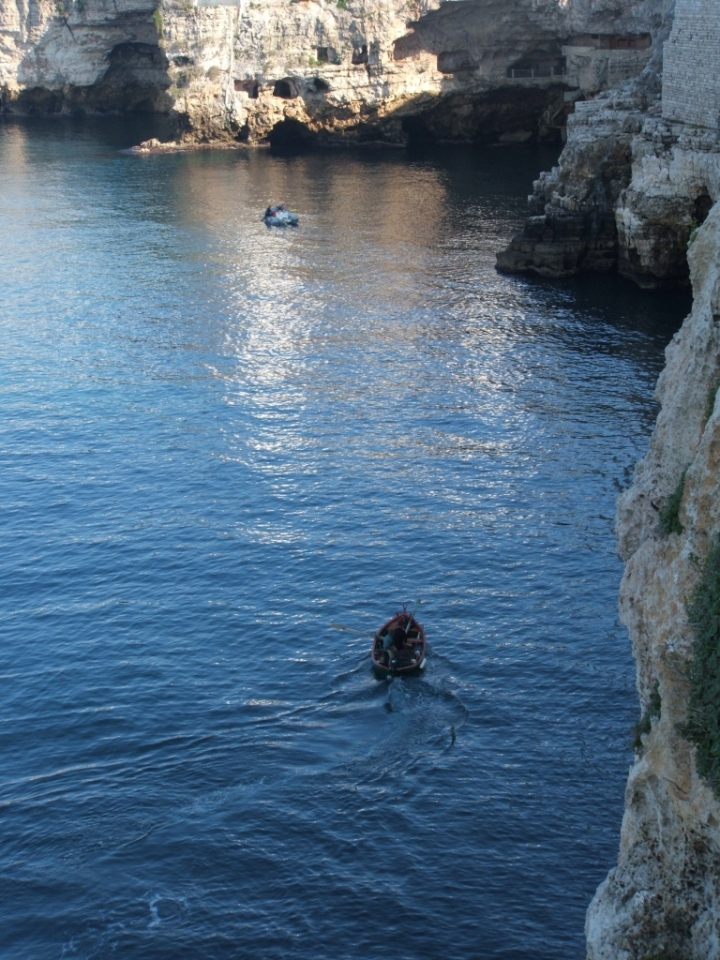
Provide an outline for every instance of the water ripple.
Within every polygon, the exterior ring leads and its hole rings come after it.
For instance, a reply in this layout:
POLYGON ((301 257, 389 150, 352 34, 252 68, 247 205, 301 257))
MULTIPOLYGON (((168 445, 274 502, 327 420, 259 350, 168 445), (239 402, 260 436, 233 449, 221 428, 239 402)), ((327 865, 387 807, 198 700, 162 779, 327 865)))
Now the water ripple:
POLYGON ((128 131, 117 121, 107 127, 0 125, 0 208, 3 296, 0 302, 0 599, 0 807, 2 956, 152 960, 425 957, 561 960, 581 955, 584 908, 616 855, 634 700, 634 673, 626 638, 614 615, 620 570, 612 530, 615 498, 641 453, 655 412, 651 389, 686 301, 644 295, 612 279, 535 283, 496 275, 493 254, 519 226, 531 180, 554 156, 536 149, 284 157, 245 152, 133 158, 115 151, 128 131), (432 649, 423 677, 377 683, 368 665, 369 636, 400 603, 418 598, 432 649), (270 196, 302 212, 297 231, 268 231, 258 219, 270 196), (355 625, 366 637, 332 630, 336 620, 355 625))

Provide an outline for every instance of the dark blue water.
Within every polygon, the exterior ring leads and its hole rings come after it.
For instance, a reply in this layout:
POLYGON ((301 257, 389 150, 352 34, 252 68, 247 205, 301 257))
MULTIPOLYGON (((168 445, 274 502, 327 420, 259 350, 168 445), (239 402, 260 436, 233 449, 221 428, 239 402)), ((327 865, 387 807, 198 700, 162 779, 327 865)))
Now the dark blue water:
POLYGON ((688 303, 646 295, 613 278, 546 285, 495 274, 494 253, 520 224, 532 178, 554 158, 535 149, 285 157, 243 152, 133 158, 116 150, 134 139, 128 130, 55 126, 0 127, 0 953, 3 958, 127 958, 133 960, 486 958, 556 960, 582 957, 584 913, 591 895, 615 860, 636 701, 630 647, 615 614, 620 571, 613 535, 614 500, 644 449, 655 412, 652 391, 666 345, 688 303), (334 630, 336 620, 370 633, 395 610, 419 597, 432 652, 423 678, 377 683, 369 670, 369 638, 334 630), (284 200, 301 212, 300 229, 272 232, 259 221, 266 202, 284 200))

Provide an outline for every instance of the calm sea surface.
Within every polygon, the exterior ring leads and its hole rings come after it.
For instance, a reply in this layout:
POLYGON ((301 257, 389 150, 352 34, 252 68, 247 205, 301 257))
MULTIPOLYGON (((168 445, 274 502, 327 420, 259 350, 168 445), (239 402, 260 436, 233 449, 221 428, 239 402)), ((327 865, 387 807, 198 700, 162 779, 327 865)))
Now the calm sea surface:
POLYGON ((576 960, 583 955, 584 910, 616 856, 636 696, 628 640, 615 615, 621 569, 613 536, 614 501, 643 452, 656 410, 651 395, 666 345, 688 308, 687 300, 643 294, 615 278, 547 284, 496 275, 493 257, 521 222, 532 180, 555 156, 537 149, 288 156, 243 152, 134 157, 118 152, 141 136, 125 128, 58 126, 0 126, 0 957, 5 958, 121 958, 129 960, 531 960, 576 960), (367 633, 417 597, 432 649, 422 678, 378 683, 369 670, 369 637, 332 629, 336 620, 367 633), (266 203, 282 200, 301 213, 298 230, 268 230, 259 220, 266 203))

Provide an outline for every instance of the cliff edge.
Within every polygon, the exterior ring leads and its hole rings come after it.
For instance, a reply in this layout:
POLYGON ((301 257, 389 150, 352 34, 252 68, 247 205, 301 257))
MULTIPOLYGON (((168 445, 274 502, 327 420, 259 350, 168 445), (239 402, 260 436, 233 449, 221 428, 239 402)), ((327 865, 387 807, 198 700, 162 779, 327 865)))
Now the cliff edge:
POLYGON ((691 691, 688 666, 695 654, 696 635, 688 615, 688 603, 703 573, 703 565, 720 530, 719 468, 720 464, 720 404, 715 403, 720 374, 720 208, 715 207, 689 246, 694 303, 692 312, 667 350, 667 365, 658 383, 657 398, 663 404, 646 458, 638 465, 634 485, 619 498, 617 531, 627 564, 620 595, 621 616, 628 628, 635 656, 643 720, 639 726, 638 751, 628 779, 618 865, 599 889, 588 912, 586 929, 589 960, 713 960, 720 957, 720 803, 707 782, 698 775, 695 748, 683 734, 691 691))
POLYGON ((620 615, 628 629, 636 662, 641 718, 636 728, 635 759, 628 778, 618 863, 598 890, 587 914, 587 960, 718 960, 720 956, 720 402, 720 114, 720 5, 714 0, 656 2, 652 53, 642 74, 580 103, 568 120, 566 145, 557 166, 537 179, 524 229, 498 257, 498 270, 559 277, 586 272, 619 272, 645 288, 692 285, 693 310, 667 349, 667 362, 655 392, 661 408, 646 456, 637 466, 633 484, 619 499, 617 514, 618 545, 626 566, 620 594, 620 615))
POLYGON ((655 392, 661 408, 646 456, 637 466, 632 486, 619 498, 617 516, 619 547, 626 566, 620 594, 620 616, 628 628, 635 658, 642 717, 637 727, 636 754, 627 785, 618 864, 598 890, 587 914, 588 960, 717 960, 720 956, 720 776, 720 575, 720 256, 720 155, 717 105, 720 52, 720 7, 710 0, 677 0, 674 22, 665 44, 665 65, 661 95, 643 110, 636 101, 624 110, 630 165, 610 207, 616 225, 618 268, 648 285, 688 278, 693 290, 693 310, 667 349, 667 362, 655 392))

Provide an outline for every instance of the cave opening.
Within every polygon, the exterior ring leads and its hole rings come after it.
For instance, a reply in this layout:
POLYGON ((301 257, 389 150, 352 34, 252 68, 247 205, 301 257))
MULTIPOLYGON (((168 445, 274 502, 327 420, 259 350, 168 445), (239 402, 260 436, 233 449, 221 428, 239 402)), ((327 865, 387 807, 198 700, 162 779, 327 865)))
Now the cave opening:
POLYGON ((299 91, 295 81, 290 78, 283 78, 275 82, 273 89, 273 96, 284 99, 293 99, 299 97, 299 91))
POLYGON ((86 108, 92 112, 140 114, 145 113, 167 113, 172 105, 167 91, 172 84, 168 72, 169 63, 165 51, 156 44, 128 41, 117 44, 107 55, 108 68, 96 84, 87 88, 77 88, 74 92, 74 105, 79 109, 86 108))
POLYGON ((562 136, 562 127, 549 124, 544 119, 549 112, 554 117, 563 101, 564 86, 552 85, 532 87, 509 86, 480 95, 471 96, 461 95, 444 97, 420 112, 402 118, 401 126, 408 144, 457 143, 519 144, 533 141, 559 143, 562 136))
POLYGON ((290 118, 286 118, 275 125, 268 136, 271 147, 276 150, 292 152, 307 149, 315 143, 315 135, 305 126, 297 120, 290 118))
POLYGON ((168 115, 172 106, 172 99, 168 92, 172 82, 168 73, 169 61, 164 51, 155 43, 124 41, 115 45, 106 55, 106 69, 95 83, 86 86, 70 85, 61 89, 31 88, 22 90, 12 104, 18 113, 33 115, 66 114, 80 117, 86 114, 97 115, 168 115))
POLYGON ((693 205, 694 211, 694 221, 697 227, 702 225, 707 218, 714 203, 707 189, 704 189, 696 198, 693 205))
POLYGON ((437 138, 424 118, 420 115, 414 115, 402 119, 401 125, 402 131, 407 140, 408 146, 414 146, 422 144, 430 144, 436 142, 437 138))

